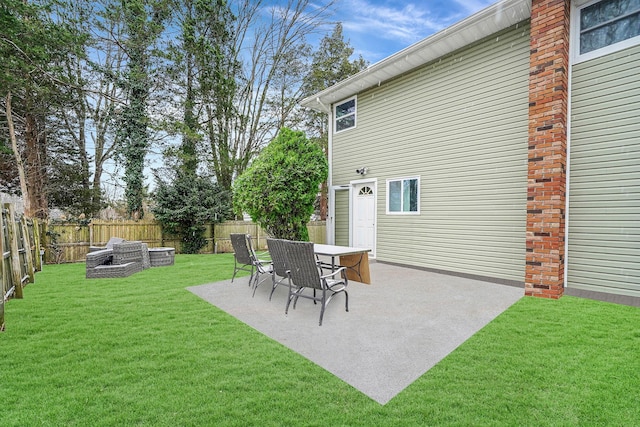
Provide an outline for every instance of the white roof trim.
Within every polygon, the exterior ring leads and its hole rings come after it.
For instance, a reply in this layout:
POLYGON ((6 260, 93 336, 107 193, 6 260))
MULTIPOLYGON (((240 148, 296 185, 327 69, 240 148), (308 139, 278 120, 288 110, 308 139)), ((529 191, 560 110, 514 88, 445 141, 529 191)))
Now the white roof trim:
POLYGON ((362 91, 381 84, 386 81, 398 76, 483 38, 507 28, 530 17, 531 13, 531 0, 502 0, 428 37, 370 66, 364 70, 326 89, 300 101, 300 105, 322 111, 327 111, 326 106, 350 97, 362 91))

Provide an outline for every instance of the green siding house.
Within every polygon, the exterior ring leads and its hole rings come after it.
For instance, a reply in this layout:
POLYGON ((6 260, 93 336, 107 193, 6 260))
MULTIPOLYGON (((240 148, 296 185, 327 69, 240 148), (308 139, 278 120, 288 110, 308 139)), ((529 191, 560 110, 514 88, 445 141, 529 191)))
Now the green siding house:
POLYGON ((376 260, 523 286, 526 294, 556 299, 571 288, 640 297, 640 49, 640 1, 502 0, 458 23, 379 62, 352 77, 303 100, 301 105, 329 113, 330 196, 327 241, 335 244, 370 247, 376 260))

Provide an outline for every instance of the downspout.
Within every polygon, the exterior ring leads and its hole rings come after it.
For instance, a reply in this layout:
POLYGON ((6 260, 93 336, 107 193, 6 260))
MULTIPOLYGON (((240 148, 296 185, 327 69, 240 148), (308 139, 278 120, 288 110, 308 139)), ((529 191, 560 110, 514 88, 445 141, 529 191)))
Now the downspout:
POLYGON ((571 3, 569 27, 569 50, 567 70, 568 75, 567 92, 567 114, 566 149, 565 194, 565 219, 564 260, 563 287, 566 289, 568 285, 569 259, 569 236, 570 214, 570 187, 571 165, 571 140, 572 122, 571 118, 572 112, 572 80, 573 60, 575 53, 575 46, 579 45, 576 36, 577 33, 575 28, 576 20, 579 16, 576 12, 575 3, 571 3))
POLYGON ((334 222, 335 208, 335 192, 332 187, 332 172, 333 168, 332 163, 333 128, 332 110, 323 103, 318 96, 315 101, 321 106, 323 111, 327 113, 328 121, 327 149, 328 161, 327 198, 328 196, 328 214, 326 222, 326 240, 328 244, 335 244, 335 226, 334 222))
POLYGON ((322 108, 321 108, 325 113, 330 114, 331 111, 329 107, 328 107, 323 103, 319 97, 318 98, 317 96, 316 101, 322 108))

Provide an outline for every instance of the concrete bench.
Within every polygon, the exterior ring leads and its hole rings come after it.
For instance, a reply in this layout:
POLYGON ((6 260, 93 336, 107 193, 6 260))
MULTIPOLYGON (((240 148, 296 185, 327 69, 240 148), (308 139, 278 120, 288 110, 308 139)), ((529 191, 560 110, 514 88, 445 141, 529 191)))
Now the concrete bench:
POLYGON ((149 258, 151 267, 168 266, 174 264, 175 248, 171 247, 159 247, 155 248, 149 248, 149 258))

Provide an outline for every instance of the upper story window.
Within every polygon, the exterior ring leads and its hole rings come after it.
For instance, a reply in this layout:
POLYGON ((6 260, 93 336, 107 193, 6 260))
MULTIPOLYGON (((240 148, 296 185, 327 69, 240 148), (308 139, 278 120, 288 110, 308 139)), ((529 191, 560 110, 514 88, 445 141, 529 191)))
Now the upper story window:
POLYGON ((419 214, 419 177, 410 177, 412 178, 392 179, 387 180, 387 214, 419 214))
POLYGON ((574 8, 573 30, 574 34, 573 42, 576 62, 591 59, 629 47, 640 43, 640 0, 602 0, 589 2, 574 8))
POLYGON ((335 132, 339 132, 356 126, 356 98, 352 98, 335 105, 334 110, 334 126, 335 132))

